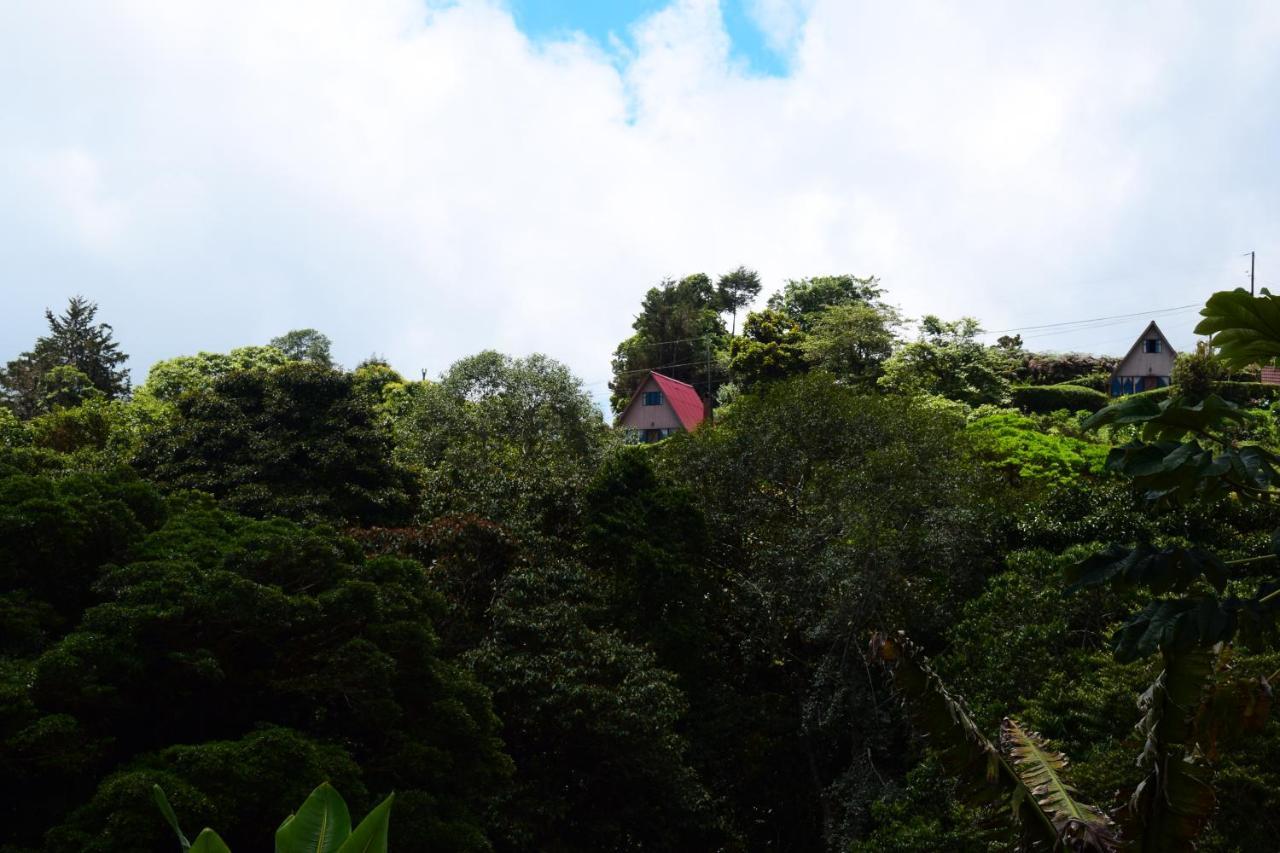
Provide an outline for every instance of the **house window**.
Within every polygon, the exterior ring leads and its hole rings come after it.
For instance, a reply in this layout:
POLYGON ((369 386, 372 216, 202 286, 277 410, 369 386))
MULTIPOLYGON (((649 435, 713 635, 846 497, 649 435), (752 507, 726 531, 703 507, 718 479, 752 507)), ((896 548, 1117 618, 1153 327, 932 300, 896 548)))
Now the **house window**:
POLYGON ((649 391, 644 394, 643 405, 647 406, 660 405, 662 402, 662 396, 660 391, 649 391))
POLYGON ((1161 352, 1161 339, 1144 339, 1144 353, 1153 354, 1157 354, 1161 352))

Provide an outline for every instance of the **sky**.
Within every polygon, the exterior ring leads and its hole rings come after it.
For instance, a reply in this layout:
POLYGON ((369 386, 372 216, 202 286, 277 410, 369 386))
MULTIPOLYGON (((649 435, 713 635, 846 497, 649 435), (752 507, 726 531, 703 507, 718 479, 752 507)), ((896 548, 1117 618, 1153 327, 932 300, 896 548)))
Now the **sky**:
POLYGON ((228 0, 175 3, 158 0, 0 1, 0 359, 29 348, 44 328, 43 311, 79 293, 94 301, 131 358, 135 381, 158 359, 263 342, 294 327, 323 330, 346 366, 377 353, 413 379, 485 349, 560 358, 602 399, 612 350, 626 336, 645 290, 667 277, 757 268, 769 293, 791 278, 838 273, 879 276, 890 300, 909 315, 976 316, 992 334, 1020 328, 1029 348, 1123 353, 1154 316, 1177 348, 1192 346, 1196 308, 1214 290, 1248 284, 1249 251, 1257 251, 1257 284, 1280 288, 1280 5, 1266 2, 1178 3, 860 2, 856 0, 456 0, 228 0), (1121 319, 1075 326, 1047 325, 1120 315, 1121 319))

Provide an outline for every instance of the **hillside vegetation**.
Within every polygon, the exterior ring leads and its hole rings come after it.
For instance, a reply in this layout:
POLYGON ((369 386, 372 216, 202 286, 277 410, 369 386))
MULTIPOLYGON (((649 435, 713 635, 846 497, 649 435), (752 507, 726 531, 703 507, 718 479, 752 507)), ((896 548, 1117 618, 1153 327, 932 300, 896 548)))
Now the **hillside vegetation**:
POLYGON ((123 349, 90 301, 77 298, 0 375, 0 775, 11 782, 0 804, 0 853, 176 850, 174 827, 213 827, 231 850, 259 849, 298 807, 368 816, 395 851, 717 851, 1266 850, 1280 837, 1280 729, 1269 713, 1277 650, 1280 442, 1271 393, 1250 371, 1280 355, 1280 300, 1239 291, 1214 295, 1200 325, 1219 347, 1182 356, 1173 387, 1113 402, 1102 391, 1115 359, 1025 351, 1017 338, 985 345, 976 319, 903 318, 876 278, 830 276, 790 281, 754 312, 759 277, 743 267, 714 280, 704 274, 661 283, 644 295, 632 334, 616 348, 610 392, 615 415, 654 369, 711 393, 715 416, 691 433, 640 446, 608 427, 580 381, 552 358, 479 352, 432 380, 410 381, 376 358, 344 370, 323 334, 307 328, 227 352, 176 355, 131 378, 123 349), (172 804, 173 827, 156 806, 156 785, 172 804))

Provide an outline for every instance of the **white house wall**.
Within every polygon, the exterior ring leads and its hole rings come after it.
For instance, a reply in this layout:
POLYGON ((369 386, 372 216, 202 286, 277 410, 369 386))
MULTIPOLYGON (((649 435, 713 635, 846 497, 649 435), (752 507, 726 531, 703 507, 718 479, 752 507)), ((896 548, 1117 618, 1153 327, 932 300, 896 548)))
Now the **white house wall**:
POLYGON ((633 401, 630 407, 618 422, 618 426, 625 429, 682 429, 682 426, 669 402, 664 392, 662 396, 662 404, 654 406, 644 406, 644 393, 661 390, 655 379, 649 377, 633 401))
POLYGON ((1177 356, 1169 350, 1168 344, 1163 344, 1161 353, 1145 353, 1140 346, 1137 352, 1130 353, 1115 370, 1113 375, 1121 377, 1170 376, 1177 356))

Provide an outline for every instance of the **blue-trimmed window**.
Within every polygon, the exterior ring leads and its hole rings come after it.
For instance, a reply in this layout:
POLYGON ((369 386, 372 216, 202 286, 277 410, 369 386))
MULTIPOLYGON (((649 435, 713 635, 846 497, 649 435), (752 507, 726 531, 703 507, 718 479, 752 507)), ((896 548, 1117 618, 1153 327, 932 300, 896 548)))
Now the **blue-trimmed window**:
POLYGON ((643 405, 648 406, 661 405, 662 401, 662 395, 660 391, 649 391, 644 393, 643 405))
POLYGON ((1156 338, 1144 339, 1144 353, 1153 354, 1159 354, 1162 350, 1162 343, 1160 339, 1156 338))

